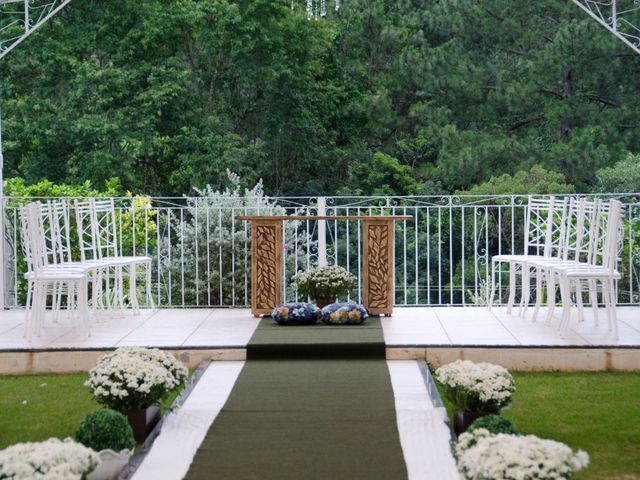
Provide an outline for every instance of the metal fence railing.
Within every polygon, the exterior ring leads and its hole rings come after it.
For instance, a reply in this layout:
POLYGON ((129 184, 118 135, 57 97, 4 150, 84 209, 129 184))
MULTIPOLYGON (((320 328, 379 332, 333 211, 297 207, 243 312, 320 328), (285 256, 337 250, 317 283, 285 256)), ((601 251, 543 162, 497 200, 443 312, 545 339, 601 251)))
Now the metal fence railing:
MULTIPOLYGON (((316 197, 283 198, 265 197, 242 197, 222 194, 212 197, 156 198, 116 198, 120 254, 141 254, 153 257, 153 290, 156 304, 167 307, 208 306, 248 306, 250 302, 250 226, 245 222, 235 220, 236 215, 309 215, 309 220, 283 222, 283 287, 287 300, 295 299, 297 295, 291 277, 297 272, 308 268, 325 255, 329 263, 342 265, 356 276, 359 285, 350 294, 350 299, 360 300, 362 284, 362 268, 361 221, 328 220, 322 229, 313 217, 319 213, 338 216, 379 215, 407 215, 413 219, 395 222, 395 305, 462 305, 486 303, 489 289, 491 256, 501 253, 518 253, 522 251, 528 196, 345 197, 327 197, 319 203, 316 197), (318 231, 325 231, 325 238, 318 238, 318 231)), ((639 272, 640 202, 638 194, 614 195, 625 204, 623 245, 620 254, 620 266, 623 276, 617 287, 619 304, 640 304, 639 272)), ((10 307, 23 305, 26 289, 22 276, 25 266, 21 253, 18 205, 36 199, 8 197, 5 202, 5 304, 10 307)), ((499 301, 505 300, 506 283, 504 278, 498 278, 499 301)))

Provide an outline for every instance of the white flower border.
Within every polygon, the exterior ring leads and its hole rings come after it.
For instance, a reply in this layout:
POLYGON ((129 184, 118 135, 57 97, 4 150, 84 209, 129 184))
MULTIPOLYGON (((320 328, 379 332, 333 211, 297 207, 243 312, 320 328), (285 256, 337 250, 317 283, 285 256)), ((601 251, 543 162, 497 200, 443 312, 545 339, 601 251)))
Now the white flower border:
POLYGON ((587 467, 589 463, 589 455, 581 449, 575 452, 565 444, 552 440, 542 439, 533 435, 521 436, 505 434, 492 435, 488 430, 482 428, 461 435, 455 449, 458 467, 466 480, 545 480, 568 479, 576 472, 587 467))
POLYGON ((70 480, 81 479, 96 468, 100 461, 99 454, 67 437, 64 441, 57 438, 51 438, 42 442, 34 442, 18 443, 0 451, 0 479, 21 480, 43 479, 52 480, 70 480))
POLYGON ((142 397, 150 394, 151 390, 158 386, 162 386, 165 391, 171 391, 183 382, 188 374, 187 368, 172 355, 166 352, 156 349, 148 349, 140 347, 123 347, 101 357, 94 368, 89 371, 89 378, 84 384, 92 390, 95 398, 100 402, 109 405, 109 399, 121 399, 138 395, 142 397))
POLYGON ((467 360, 458 360, 438 368, 435 373, 438 380, 444 385, 452 389, 461 389, 477 396, 481 402, 486 403, 493 402, 502 405, 508 404, 515 389, 515 384, 512 375, 502 366, 484 362, 477 363, 467 360))

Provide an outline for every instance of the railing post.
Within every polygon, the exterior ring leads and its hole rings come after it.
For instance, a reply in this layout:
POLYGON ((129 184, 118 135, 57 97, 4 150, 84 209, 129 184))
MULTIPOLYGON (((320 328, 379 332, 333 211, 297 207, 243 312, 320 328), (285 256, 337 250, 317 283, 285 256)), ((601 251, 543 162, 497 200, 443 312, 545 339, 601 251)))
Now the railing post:
MULTIPOLYGON (((326 266, 327 264, 326 226, 326 220, 318 220, 318 266, 326 266)), ((317 197, 317 216, 326 216, 326 197, 317 197)))

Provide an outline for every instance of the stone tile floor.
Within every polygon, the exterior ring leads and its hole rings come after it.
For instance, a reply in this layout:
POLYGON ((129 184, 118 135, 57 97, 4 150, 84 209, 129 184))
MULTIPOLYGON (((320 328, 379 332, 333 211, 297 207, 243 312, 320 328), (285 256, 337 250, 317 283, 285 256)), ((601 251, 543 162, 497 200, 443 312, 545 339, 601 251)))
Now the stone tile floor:
MULTIPOLYGON (((591 309, 585 309, 585 321, 580 323, 572 317, 568 334, 562 337, 557 330, 557 318, 548 326, 544 320, 546 312, 541 311, 540 319, 535 323, 530 320, 530 314, 525 318, 507 314, 504 307, 494 308, 490 311, 484 307, 397 307, 392 317, 381 318, 387 346, 567 346, 583 347, 596 346, 640 346, 640 307, 619 307, 617 311, 620 339, 615 343, 608 329, 604 310, 600 311, 598 325, 593 320, 591 309)), ((92 324, 90 337, 84 340, 76 333, 69 318, 63 314, 57 322, 48 317, 41 336, 29 343, 24 336, 24 310, 7 310, 0 312, 0 350, 42 349, 46 350, 110 348, 127 345, 192 348, 203 347, 242 347, 246 345, 259 321, 251 315, 249 309, 203 308, 199 309, 162 309, 155 311, 145 310, 139 315, 133 315, 131 311, 102 313, 92 324)), ((555 313, 558 317, 562 310, 558 308, 555 313)))

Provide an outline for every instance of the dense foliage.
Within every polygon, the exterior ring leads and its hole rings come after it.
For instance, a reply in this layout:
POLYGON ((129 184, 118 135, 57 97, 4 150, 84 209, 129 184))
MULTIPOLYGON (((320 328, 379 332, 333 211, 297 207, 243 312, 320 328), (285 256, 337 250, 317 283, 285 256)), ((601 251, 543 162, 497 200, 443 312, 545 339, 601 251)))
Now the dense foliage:
POLYGON ((486 429, 490 434, 498 434, 500 433, 518 435, 519 433, 515 425, 508 419, 499 415, 492 414, 484 416, 477 419, 471 424, 467 430, 468 432, 472 432, 477 429, 482 428, 486 429))
MULTIPOLYGON (((640 58, 570 2, 509 0, 466 2, 458 0, 347 0, 340 11, 321 21, 307 21, 303 2, 282 0, 221 0, 131 1, 75 0, 1 63, 4 145, 7 174, 34 183, 42 179, 75 184, 89 180, 101 190, 109 177, 119 176, 125 189, 152 195, 193 193, 192 187, 222 189, 227 167, 240 175, 249 187, 262 177, 268 194, 396 193, 401 195, 460 191, 505 174, 513 176, 536 165, 564 176, 556 179, 563 190, 587 191, 610 180, 609 170, 596 177, 596 172, 622 161, 638 162, 628 154, 640 152, 638 91, 640 58)), ((618 165, 624 171, 634 166, 618 165)))

